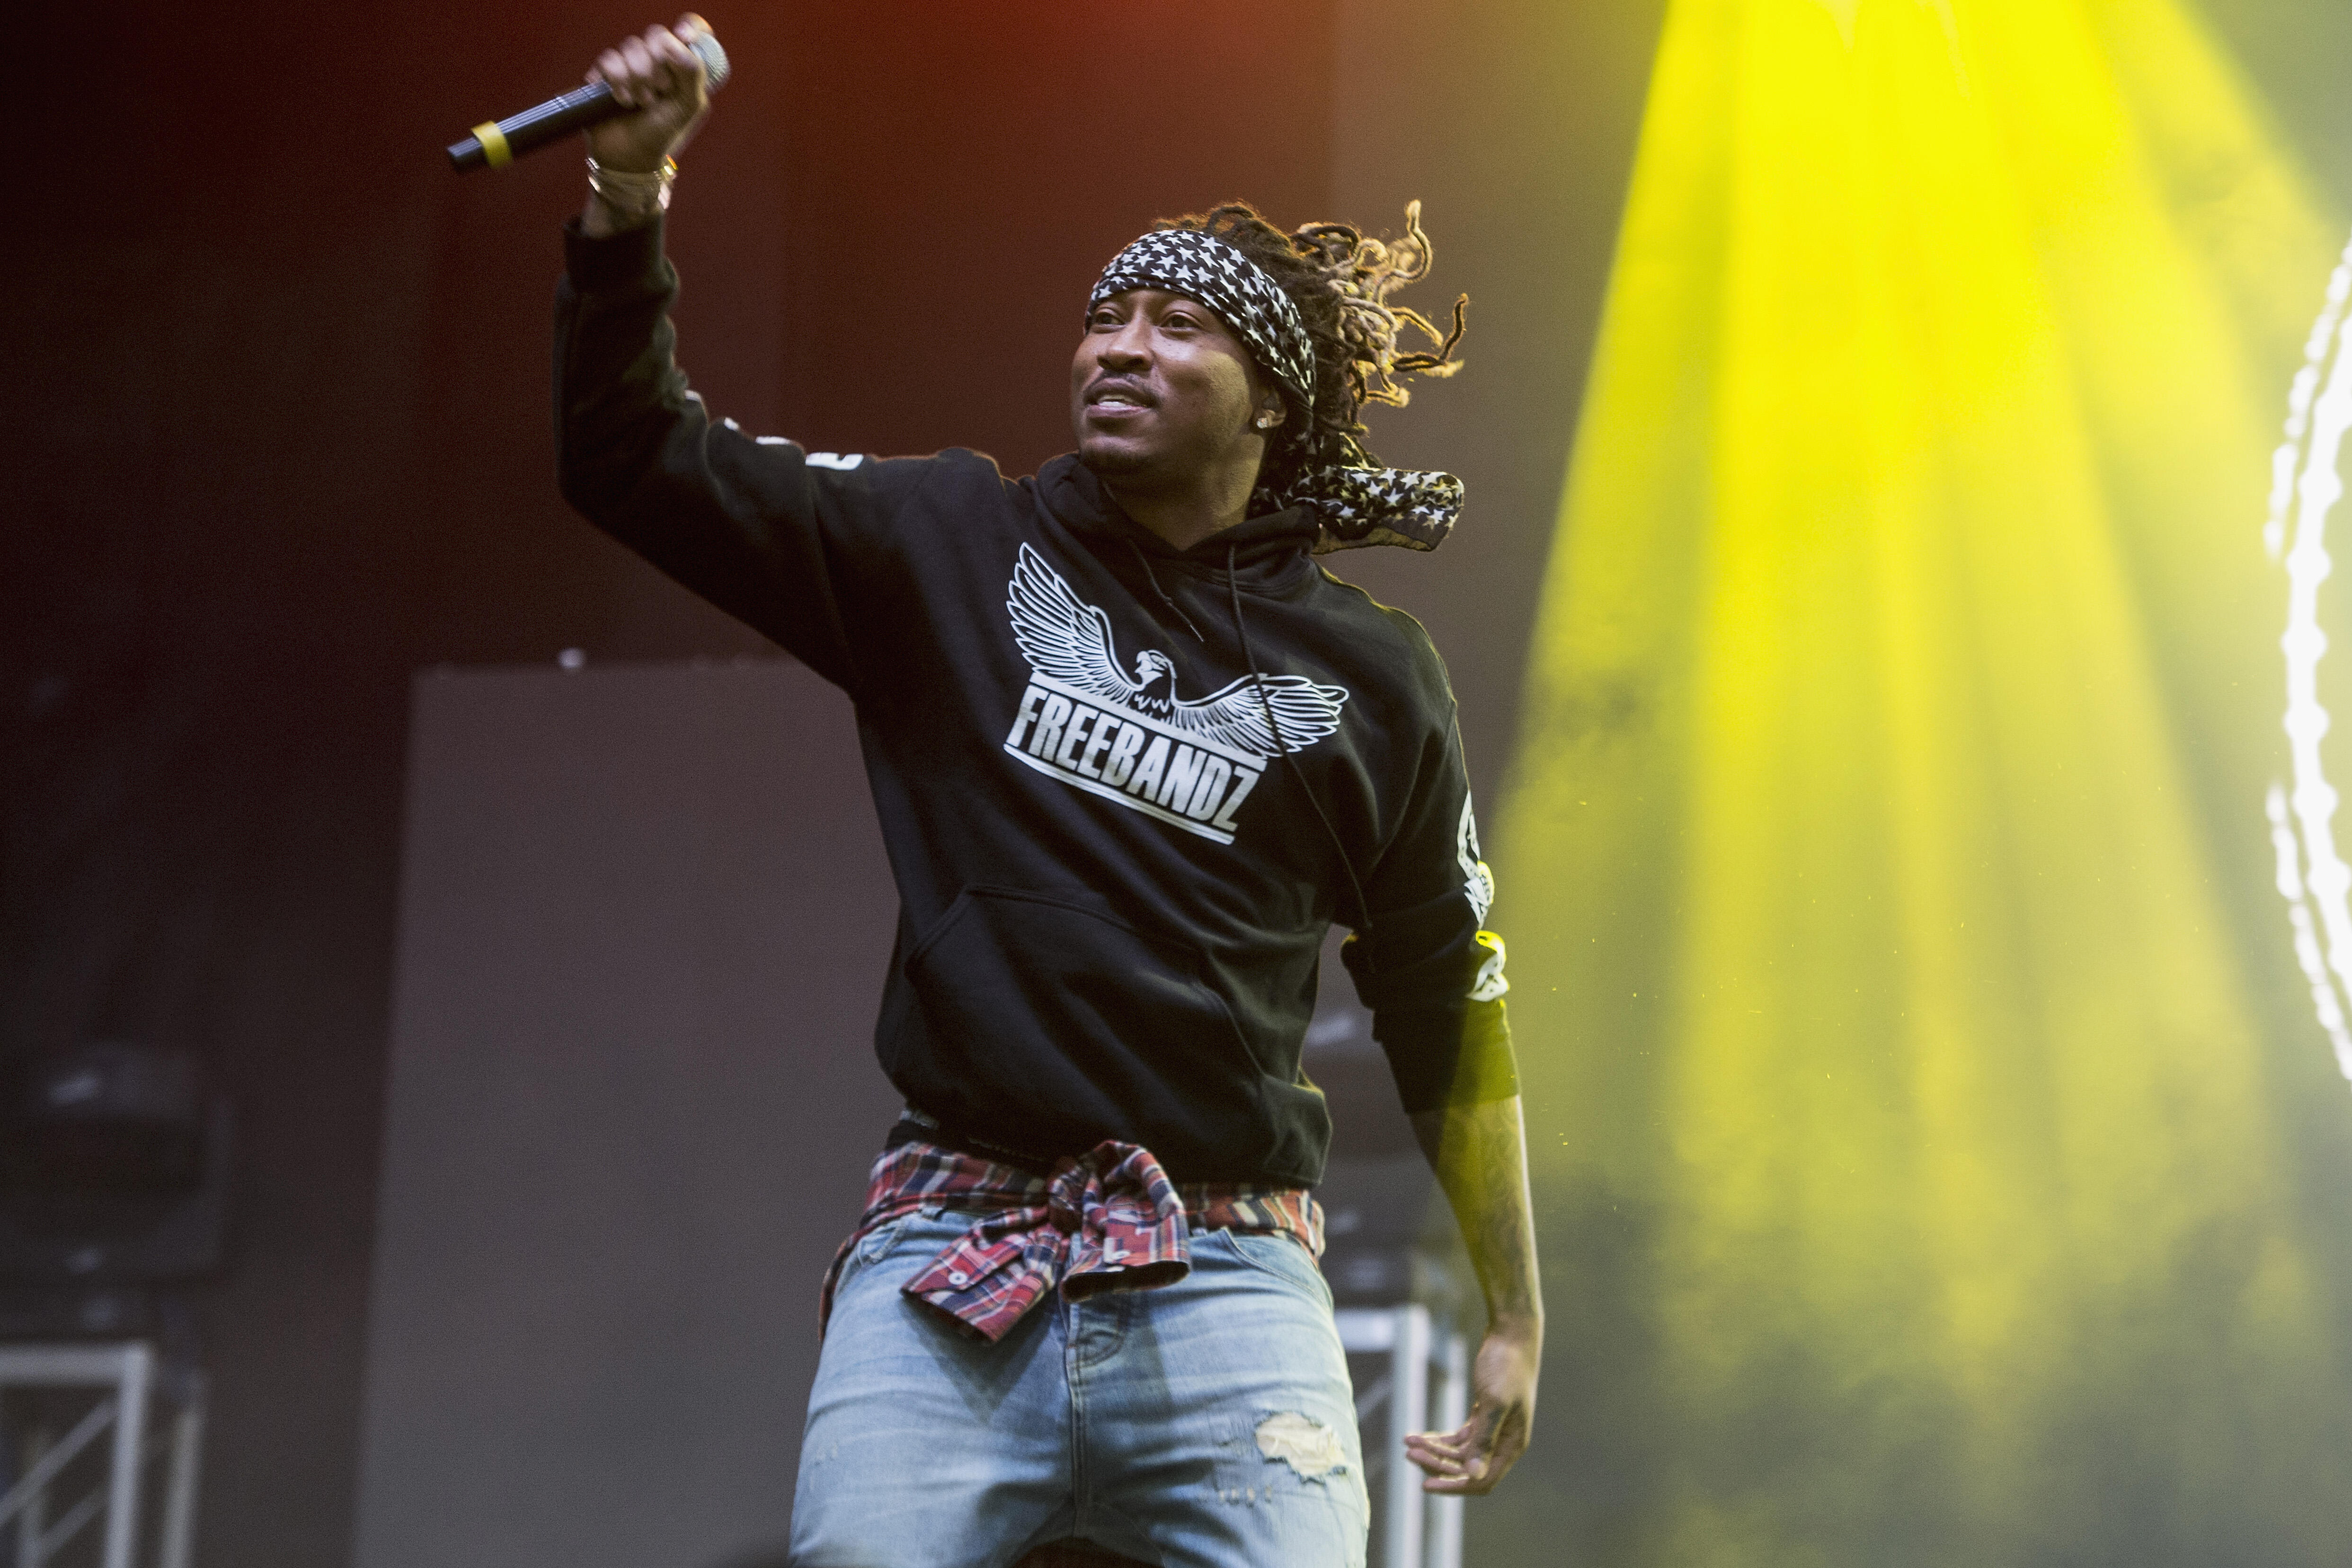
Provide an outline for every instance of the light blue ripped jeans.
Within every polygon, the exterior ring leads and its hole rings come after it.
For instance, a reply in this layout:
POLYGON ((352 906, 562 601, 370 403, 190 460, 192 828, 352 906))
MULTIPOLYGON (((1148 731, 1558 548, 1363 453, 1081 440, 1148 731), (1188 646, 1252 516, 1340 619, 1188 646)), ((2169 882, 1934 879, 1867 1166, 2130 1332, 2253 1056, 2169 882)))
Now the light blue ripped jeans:
POLYGON ((898 1289, 982 1213, 927 1208, 868 1234, 844 1270, 812 1394, 794 1499, 791 1560, 796 1568, 1006 1568, 1037 1544, 1075 1537, 1164 1568, 1363 1568, 1369 1513, 1351 1389, 1326 1285, 1307 1249, 1286 1236, 1193 1232, 1190 1276, 1176 1285, 1071 1302, 1054 1291, 997 1344, 982 1343, 898 1289))

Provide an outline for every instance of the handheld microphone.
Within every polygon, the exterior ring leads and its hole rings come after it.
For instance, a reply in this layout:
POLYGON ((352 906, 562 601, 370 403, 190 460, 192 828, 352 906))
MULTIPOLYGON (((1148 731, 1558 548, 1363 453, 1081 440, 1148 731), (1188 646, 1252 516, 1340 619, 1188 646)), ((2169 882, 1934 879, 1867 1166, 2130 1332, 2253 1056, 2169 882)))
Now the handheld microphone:
MULTIPOLYGON (((446 149, 453 168, 459 173, 482 167, 503 168, 522 153, 629 111, 615 100, 609 84, 598 80, 505 119, 475 126, 471 134, 446 149)), ((714 92, 727 81, 730 67, 715 36, 703 30, 688 40, 688 47, 703 63, 709 89, 714 92)))

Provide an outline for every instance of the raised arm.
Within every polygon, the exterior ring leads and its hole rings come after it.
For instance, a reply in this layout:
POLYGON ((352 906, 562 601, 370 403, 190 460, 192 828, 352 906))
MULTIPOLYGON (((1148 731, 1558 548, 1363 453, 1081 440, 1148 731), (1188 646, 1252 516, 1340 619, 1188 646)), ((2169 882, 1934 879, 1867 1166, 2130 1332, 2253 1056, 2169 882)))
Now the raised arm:
POLYGON ((559 481, 564 497, 586 518, 694 592, 767 635, 856 697, 863 687, 856 607, 898 568, 898 518, 931 463, 925 458, 880 463, 860 455, 809 454, 782 437, 753 436, 711 413, 677 363, 670 312, 677 278, 664 251, 664 170, 709 110, 703 68, 683 39, 701 24, 689 15, 676 30, 658 26, 603 54, 595 71, 633 110, 589 132, 594 187, 586 208, 566 235, 566 267, 555 311, 555 423, 559 481))

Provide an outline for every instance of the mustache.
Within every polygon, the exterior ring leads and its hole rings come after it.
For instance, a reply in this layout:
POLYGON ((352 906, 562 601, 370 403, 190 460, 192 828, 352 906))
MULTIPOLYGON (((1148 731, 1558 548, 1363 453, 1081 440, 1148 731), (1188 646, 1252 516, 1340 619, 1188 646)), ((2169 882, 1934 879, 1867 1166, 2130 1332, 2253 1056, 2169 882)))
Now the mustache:
POLYGON ((1129 376, 1113 375, 1099 377, 1087 384, 1082 400, 1089 405, 1115 392, 1136 403, 1146 406, 1155 405, 1158 400, 1146 382, 1129 376))

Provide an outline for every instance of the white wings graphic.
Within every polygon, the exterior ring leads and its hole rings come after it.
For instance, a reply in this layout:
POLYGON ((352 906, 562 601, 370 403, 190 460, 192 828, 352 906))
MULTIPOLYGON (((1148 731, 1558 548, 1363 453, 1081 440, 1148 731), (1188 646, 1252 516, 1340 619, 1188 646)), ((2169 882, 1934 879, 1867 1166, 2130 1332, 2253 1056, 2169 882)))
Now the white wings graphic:
POLYGON ((1337 730, 1349 691, 1289 674, 1266 676, 1263 703, 1255 681, 1245 675, 1207 697, 1185 702, 1174 696, 1174 663, 1159 650, 1146 650, 1136 655, 1134 680, 1120 672, 1108 620, 1100 609, 1082 601, 1032 548, 1024 543, 1008 591, 1007 606, 1018 646, 1037 673, 1110 704, 1159 719, 1171 728, 1266 758, 1284 749, 1300 751, 1337 730))
POLYGON ((1464 889, 1476 922, 1482 926, 1496 894, 1496 883, 1491 869, 1482 861, 1472 801, 1466 795, 1457 831, 1457 862, 1465 873, 1464 889))

